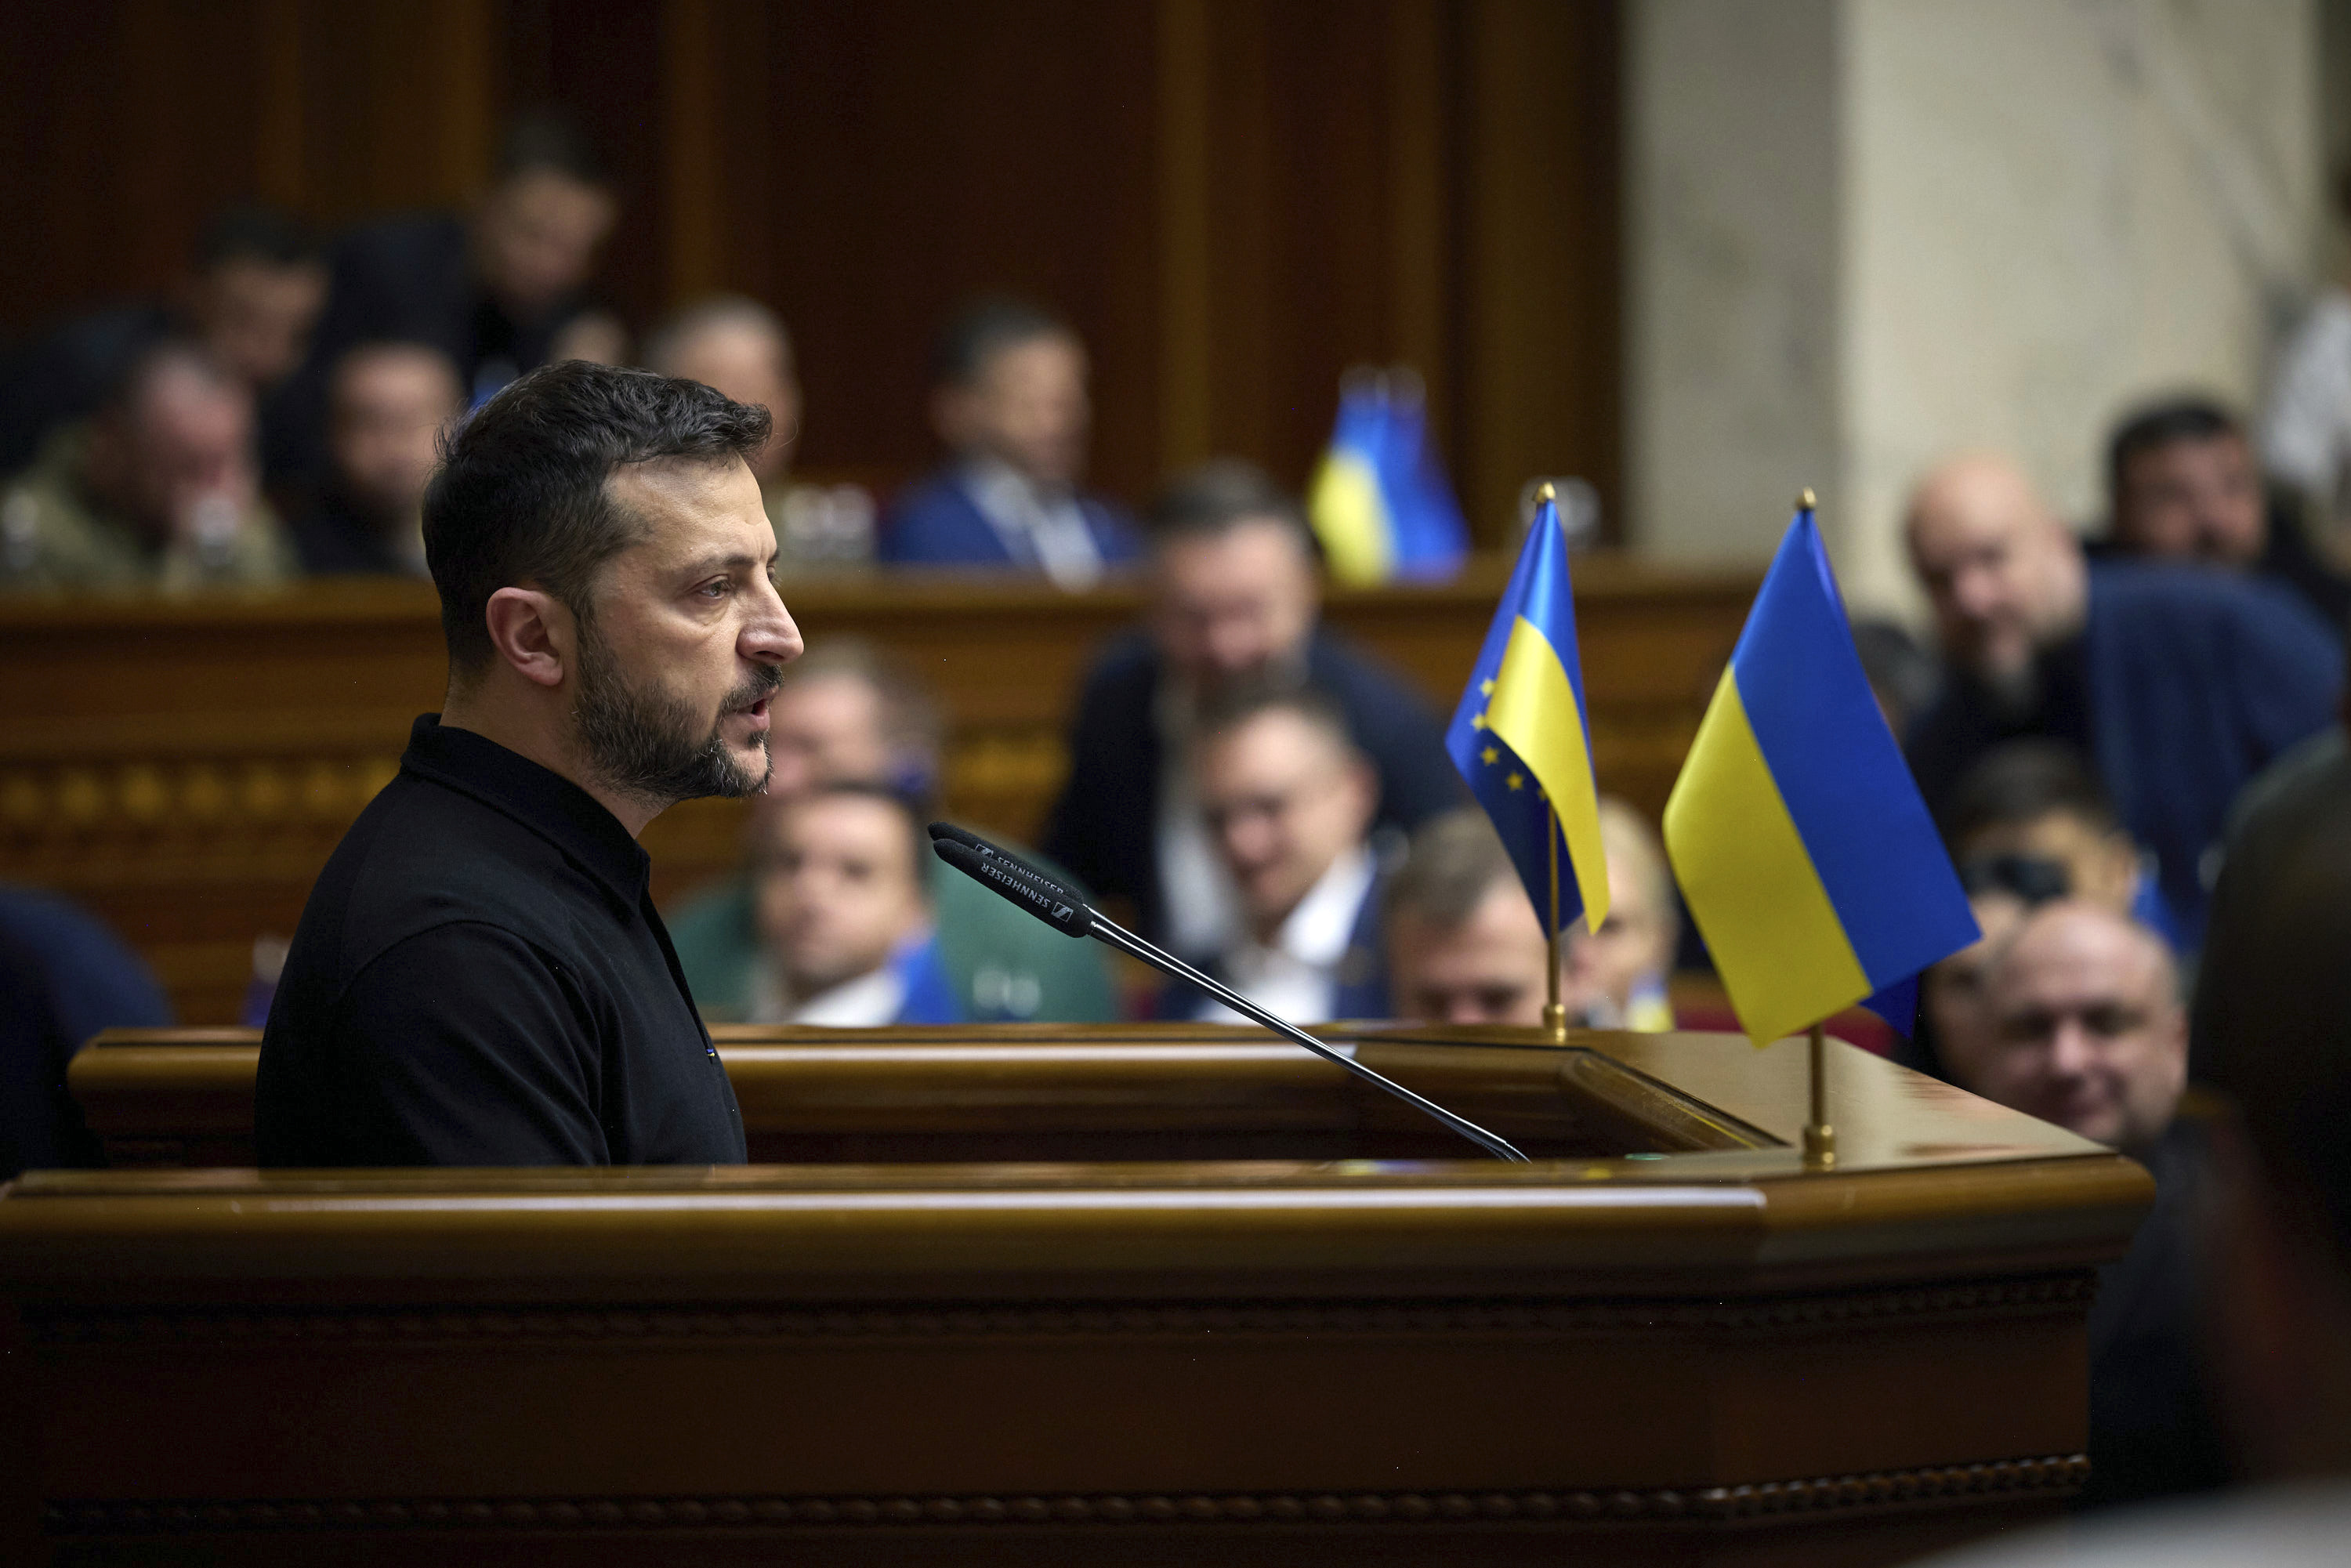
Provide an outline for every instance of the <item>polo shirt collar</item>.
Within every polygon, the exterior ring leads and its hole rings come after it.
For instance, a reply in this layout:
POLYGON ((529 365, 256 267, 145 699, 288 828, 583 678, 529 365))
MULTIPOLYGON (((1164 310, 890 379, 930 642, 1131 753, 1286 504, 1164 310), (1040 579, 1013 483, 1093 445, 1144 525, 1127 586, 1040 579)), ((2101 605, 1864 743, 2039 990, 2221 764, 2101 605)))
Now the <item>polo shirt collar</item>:
POLYGON ((602 883, 629 908, 641 904, 648 886, 650 857, 608 809, 572 781, 475 732, 442 725, 438 714, 426 714, 414 720, 408 749, 402 760, 402 768, 465 794, 497 810, 544 839, 602 883))

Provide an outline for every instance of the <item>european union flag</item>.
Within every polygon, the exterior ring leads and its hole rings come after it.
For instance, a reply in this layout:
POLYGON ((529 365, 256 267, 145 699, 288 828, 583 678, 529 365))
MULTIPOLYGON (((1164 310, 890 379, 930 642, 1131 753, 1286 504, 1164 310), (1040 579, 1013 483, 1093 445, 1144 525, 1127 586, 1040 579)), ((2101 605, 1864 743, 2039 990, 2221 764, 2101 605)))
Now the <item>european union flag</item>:
POLYGON ((1980 936, 1956 873, 1867 683, 1809 503, 1800 507, 1761 587, 1665 810, 1664 839, 1671 864, 1744 1030, 1761 1046, 1862 1000, 1906 1034, 1914 1020, 1917 973, 1980 936))
POLYGON ((1553 498, 1544 495, 1447 734, 1447 749, 1476 799, 1492 821, 1542 922, 1552 908, 1555 885, 1559 930, 1586 913, 1594 929, 1605 919, 1609 903, 1575 629, 1567 544, 1553 498))

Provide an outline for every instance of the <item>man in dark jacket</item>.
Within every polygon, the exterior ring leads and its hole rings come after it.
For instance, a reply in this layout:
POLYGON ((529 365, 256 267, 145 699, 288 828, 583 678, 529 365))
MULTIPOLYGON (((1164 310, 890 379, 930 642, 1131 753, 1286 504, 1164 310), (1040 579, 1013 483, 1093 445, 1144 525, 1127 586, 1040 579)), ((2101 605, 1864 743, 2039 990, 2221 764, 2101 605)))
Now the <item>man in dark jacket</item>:
POLYGON ((1088 674, 1071 737, 1071 776, 1050 818, 1044 851, 1103 897, 1131 901, 1144 931, 1188 954, 1220 952, 1239 930, 1238 904, 1203 821, 1191 780, 1196 715, 1221 690, 1244 680, 1319 687, 1343 712, 1353 743, 1369 760, 1378 781, 1375 825, 1406 831, 1466 795, 1445 751, 1438 719, 1404 680, 1318 626, 1319 580, 1311 536, 1295 502, 1249 465, 1219 460, 1184 476, 1152 509, 1152 604, 1147 630, 1113 643, 1088 674))
POLYGON ((2200 945, 2207 891, 2205 871, 2238 789, 2273 758, 2333 719, 2343 677, 2343 651, 2335 633, 2293 592, 2272 582, 2181 565, 2085 562, 2081 546, 2010 463, 1981 455, 1950 461, 1929 475, 1915 492, 1907 526, 1913 564, 1933 603, 1948 677, 1942 697, 1911 727, 1906 753, 1929 808, 1940 811, 1969 767, 2000 742, 2030 735, 2068 743, 2092 759, 2125 827, 2155 854, 2171 929, 2187 950, 2200 945))
POLYGON ((571 361, 526 376, 480 410, 455 436, 425 498, 423 532, 449 645, 451 678, 443 713, 418 718, 399 774, 363 811, 329 861, 306 903, 269 1014, 256 1084, 256 1141, 263 1166, 716 1164, 745 1158, 740 1113, 649 890, 649 861, 636 836, 671 803, 758 792, 769 776, 768 702, 801 641, 771 581, 775 540, 745 457, 769 435, 769 416, 696 383, 571 361))

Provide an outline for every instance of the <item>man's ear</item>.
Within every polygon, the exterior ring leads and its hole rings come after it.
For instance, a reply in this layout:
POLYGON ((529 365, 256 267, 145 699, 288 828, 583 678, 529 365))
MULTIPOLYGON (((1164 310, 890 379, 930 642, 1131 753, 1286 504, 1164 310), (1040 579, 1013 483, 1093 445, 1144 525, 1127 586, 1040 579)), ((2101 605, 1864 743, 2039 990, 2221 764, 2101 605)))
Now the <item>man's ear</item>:
POLYGON ((552 689, 562 684, 577 655, 577 625, 569 609, 553 595, 543 591, 512 586, 499 589, 489 598, 485 612, 486 624, 496 658, 535 685, 552 689))
POLYGON ((951 452, 963 453, 970 444, 973 434, 973 393, 966 388, 947 383, 935 388, 930 398, 930 413, 933 428, 939 439, 951 452))

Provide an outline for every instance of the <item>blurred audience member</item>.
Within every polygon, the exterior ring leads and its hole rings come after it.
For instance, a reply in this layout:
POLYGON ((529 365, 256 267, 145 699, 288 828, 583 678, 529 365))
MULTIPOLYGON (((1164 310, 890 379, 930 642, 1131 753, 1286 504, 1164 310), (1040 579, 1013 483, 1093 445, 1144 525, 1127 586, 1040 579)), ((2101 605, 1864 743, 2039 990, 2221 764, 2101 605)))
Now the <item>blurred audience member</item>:
MULTIPOLYGON (((1228 693, 1202 716, 1196 757, 1197 791, 1207 822, 1240 896, 1245 925, 1205 972, 1278 1016, 1301 1024, 1387 1016, 1378 936, 1380 868, 1367 841, 1379 789, 1373 766, 1350 738, 1345 716, 1334 702, 1311 688, 1251 685, 1228 693)), ((1242 1022, 1227 1006, 1179 981, 1173 982, 1160 1007, 1164 1017, 1242 1022)))
POLYGON ((1040 572, 1061 588, 1082 589, 1099 581, 1105 569, 1137 558, 1142 547, 1131 518, 1114 504, 1081 489, 1091 421, 1086 350, 1068 324, 1026 303, 995 298, 976 304, 949 326, 935 355, 933 427, 954 458, 949 466, 895 499, 882 521, 881 557, 892 562, 992 567, 1040 572))
POLYGON ((332 284, 312 355, 300 378, 314 410, 298 465, 302 474, 318 476, 326 469, 325 391, 328 374, 350 349, 370 341, 412 341, 437 347, 455 365, 473 407, 523 372, 567 358, 619 359, 618 326, 591 306, 587 291, 598 253, 619 211, 602 162, 584 133, 565 115, 540 112, 517 120, 503 138, 492 185, 469 215, 434 214, 388 219, 356 229, 334 248, 332 284))
POLYGON ((775 434, 751 462, 783 561, 792 567, 866 560, 873 551, 873 506, 871 497, 855 485, 828 487, 791 482, 789 466, 801 425, 802 402, 790 340, 781 319, 765 306, 743 296, 723 295, 707 298, 672 316, 646 340, 647 366, 661 373, 702 382, 736 401, 767 407, 775 420, 775 434))
POLYGON ((2067 899, 2026 915, 1995 951, 1985 975, 1982 1004, 1989 1030, 1959 1031, 1942 1042, 1945 1061, 1959 1086, 2132 1155, 2156 1176, 2158 1198, 2123 1260, 2104 1269, 2089 1322, 2092 1476, 2077 1505, 2095 1507, 2218 1487, 2227 1475, 2199 1366, 2198 1223, 2206 1182, 2205 1139, 2198 1125, 2174 1119, 2187 1079, 2187 1022, 2169 956, 2158 936, 2107 907, 2067 899))
POLYGON ((283 412, 278 393, 303 359, 326 295, 328 273, 314 238, 298 221, 272 208, 247 204, 225 208, 210 221, 199 240, 189 272, 168 299, 126 305, 73 320, 0 361, 0 473, 12 473, 31 462, 44 436, 58 426, 93 413, 135 361, 166 338, 182 338, 203 345, 251 394, 258 410, 264 459, 274 459, 283 412))
POLYGON ((2168 927, 2168 912, 2136 844, 2115 813, 2111 800, 2079 752, 2061 742, 2028 738, 2001 744, 1984 755, 1955 786, 1944 814, 1943 831, 1955 863, 1966 873, 1984 862, 2036 862, 2057 894, 2086 900, 2140 921, 2177 946, 2177 934, 2168 927))
POLYGON ((251 393, 208 350, 172 339, 151 348, 127 370, 117 390, 91 419, 54 432, 32 467, 18 476, 0 501, 0 586, 49 589, 156 586, 179 589, 211 583, 268 583, 290 575, 294 562, 283 529, 257 489, 251 393))
POLYGON ((2184 397, 2140 410, 2118 427, 2110 444, 2107 470, 2112 532, 2107 546, 2117 554, 2201 562, 2270 577, 2302 596, 2318 614, 2339 630, 2351 613, 2351 581, 2313 551, 2291 507, 2273 504, 2266 493, 2250 443, 2239 420, 2211 401, 2184 397))
POLYGON ((754 873, 761 955, 754 975, 749 1020, 848 1026, 956 1022, 963 1017, 940 956, 925 867, 933 858, 922 816, 885 785, 834 781, 802 791, 761 815, 754 873))
POLYGON ((331 475, 318 507, 295 526, 293 538, 304 570, 310 574, 373 573, 426 576, 421 511, 424 491, 436 462, 439 434, 464 409, 464 392, 455 368, 439 349, 418 343, 363 344, 346 352, 334 368, 329 385, 331 475))
POLYGON ((1932 471, 1914 492, 1906 526, 1914 567, 1931 598, 1949 677, 1942 696, 1912 727, 1907 754, 1930 810, 1945 811, 1957 781, 1984 752, 2004 740, 2034 735, 2066 743, 2093 758, 2123 822, 2157 857, 2160 890, 2184 945, 2199 941, 2206 892, 2202 868, 2237 789, 2274 756, 2328 722, 2342 684, 2343 648, 2335 632, 2285 589, 2256 580, 2159 563, 2085 562, 2081 547, 2010 462, 1980 455, 1958 458, 1932 471))
POLYGON ((168 1027, 172 1021, 169 1006, 147 968, 103 924, 64 900, 34 890, 0 885, 0 1181, 26 1169, 103 1165, 99 1145, 86 1125, 66 1082, 72 1057, 99 1031, 112 1027, 168 1027))
POLYGON ((1980 934, 1978 941, 1931 966, 1920 977, 1918 1007, 1912 1033, 1907 1040, 1897 1035, 1890 1055, 1896 1062, 1950 1082, 1953 1077, 1945 1059, 1945 1040, 1962 1058, 1980 1057, 1991 1049, 1992 1025, 1985 1006, 1984 983, 1991 958, 2031 908, 2063 895, 2063 884, 2053 867, 2038 862, 1995 861, 1963 868, 1962 878, 1980 934), (2017 889, 2020 873, 2027 880, 2027 892, 2017 889))
POLYGON ((2215 1129, 2206 1278, 2214 1388, 2240 1475, 2266 1485, 2207 1503, 2117 1516, 2087 1527, 1936 1560, 1938 1568, 2179 1568, 2223 1563, 2254 1568, 2312 1568, 2342 1561, 2351 1527, 2351 814, 2340 810, 2283 814, 2270 823, 2280 833, 2258 862, 2233 859, 2222 888, 2255 862, 2266 873, 2243 898, 2218 898, 2192 1026, 2220 1073, 2236 1114, 2215 1129))
MULTIPOLYGON (((932 794, 937 782, 941 727, 926 694, 877 651, 861 642, 819 642, 788 669, 769 706, 771 772, 767 792, 754 799, 747 835, 756 862, 774 840, 767 818, 787 803, 834 783, 883 786, 908 799, 932 794)), ((945 867, 925 848, 916 867, 937 915, 937 949, 963 1018, 973 1020, 1101 1022, 1118 1016, 1116 998, 1098 944, 1071 941, 967 878, 945 867)), ((696 1002, 712 1019, 742 1020, 755 1007, 755 978, 763 951, 752 876, 734 878, 684 904, 667 922, 675 949, 696 1002)))
MULTIPOLYGON (((1437 1022, 1541 1025, 1547 995, 1548 946, 1540 918, 1489 821, 1473 806, 1447 811, 1421 825, 1385 894, 1385 946, 1394 1016, 1437 1022)), ((1581 920, 1566 933, 1562 998, 1573 1022, 1656 1032, 1674 1027, 1665 983, 1674 947, 1677 913, 1661 851, 1641 819, 1620 801, 1604 797, 1600 808, 1612 908, 1596 936, 1581 920)))
POLYGON ((1314 544, 1298 504, 1249 465, 1219 460, 1180 476, 1152 510, 1151 601, 1147 631, 1113 642, 1089 672, 1072 724, 1071 775, 1050 817, 1045 850, 1104 897, 1132 900, 1144 933, 1192 956, 1219 951, 1240 929, 1237 900, 1205 826, 1193 787, 1194 719, 1200 706, 1237 681, 1315 685, 1337 701, 1353 742, 1375 768, 1377 822, 1406 831, 1466 796, 1428 706, 1403 680, 1318 624, 1320 587, 1314 544))

